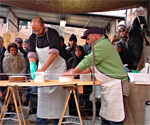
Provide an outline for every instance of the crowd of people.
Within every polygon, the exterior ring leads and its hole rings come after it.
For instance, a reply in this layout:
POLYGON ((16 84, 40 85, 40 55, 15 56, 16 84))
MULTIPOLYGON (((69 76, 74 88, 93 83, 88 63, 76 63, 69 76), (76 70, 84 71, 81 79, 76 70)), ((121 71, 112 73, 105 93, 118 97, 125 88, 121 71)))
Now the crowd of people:
MULTIPOLYGON (((0 80, 7 80, 9 75, 21 74, 26 75, 28 79, 35 79, 35 71, 38 72, 44 71, 46 75, 46 80, 53 80, 58 79, 60 75, 72 75, 82 73, 86 73, 91 72, 92 61, 92 57, 91 46, 94 46, 95 60, 95 72, 97 73, 96 78, 102 82, 101 87, 101 94, 102 98, 101 105, 101 112, 96 114, 102 116, 102 124, 104 124, 112 122, 116 123, 123 124, 124 117, 124 113, 122 110, 116 115, 112 118, 109 113, 114 113, 109 104, 109 99, 112 98, 114 102, 112 105, 116 106, 120 105, 120 108, 123 109, 123 97, 128 96, 129 90, 127 75, 123 67, 123 63, 129 71, 136 68, 131 64, 133 64, 132 55, 129 50, 127 41, 128 37, 128 28, 124 25, 119 25, 117 29, 118 33, 113 35, 113 37, 110 41, 104 34, 103 30, 97 27, 92 27, 85 31, 83 36, 81 38, 86 40, 84 46, 78 45, 76 34, 72 34, 69 39, 68 45, 65 45, 64 38, 54 29, 46 27, 42 18, 38 17, 34 17, 31 22, 31 25, 33 32, 29 38, 24 40, 24 42, 22 38, 16 38, 14 42, 12 42, 8 45, 7 50, 4 46, 4 41, 2 37, 0 37, 0 80), (114 92, 120 95, 114 98, 113 92, 107 91, 111 96, 106 99, 105 96, 105 89, 116 87, 116 84, 120 89, 114 92), (115 103, 117 97, 121 100, 120 104, 115 103), (121 84, 123 84, 123 94, 121 93, 121 84), (119 113, 120 117, 117 117, 119 113), (108 107, 109 111, 107 109, 108 107)), ((22 104, 28 106, 30 101, 32 105, 32 101, 31 97, 32 93, 37 93, 37 112, 31 108, 32 109, 31 113, 37 113, 36 124, 46 124, 48 119, 53 119, 54 124, 58 124, 58 121, 60 117, 63 106, 67 92, 66 90, 59 86, 60 87, 38 87, 38 89, 33 87, 29 87, 24 89, 22 95, 26 95, 26 100, 22 99, 22 104)), ((89 97, 92 91, 92 87, 84 86, 84 92, 87 94, 84 96, 79 94, 79 105, 81 112, 81 116, 92 116, 92 104, 89 100, 89 97), (85 111, 82 114, 82 110, 87 110, 85 111)), ((69 110, 65 113, 71 115, 76 115, 76 111, 74 99, 72 97, 69 103, 69 110)), ((6 92, 7 87, 0 87, 0 98, 3 102, 6 92)), ((10 111, 14 111, 13 102, 10 106, 10 111)), ((79 79, 79 75, 74 77, 79 79)))

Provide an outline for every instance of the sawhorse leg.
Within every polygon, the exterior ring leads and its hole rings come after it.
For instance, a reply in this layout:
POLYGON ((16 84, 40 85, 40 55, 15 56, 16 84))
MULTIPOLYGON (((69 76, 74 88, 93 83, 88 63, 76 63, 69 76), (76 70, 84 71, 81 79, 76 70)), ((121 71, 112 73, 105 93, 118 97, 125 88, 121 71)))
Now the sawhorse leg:
POLYGON ((1 125, 2 125, 3 121, 3 119, 5 116, 6 111, 11 98, 12 93, 10 92, 10 88, 8 86, 7 91, 4 102, 1 112, 0 117, 1 121, 1 125))
POLYGON ((21 112, 24 125, 26 125, 26 122, 24 118, 24 115, 21 102, 20 98, 19 93, 18 87, 14 88, 16 89, 16 92, 19 103, 20 109, 21 112))
POLYGON ((82 121, 81 115, 78 102, 77 100, 76 93, 75 89, 73 89, 73 92, 75 100, 77 110, 80 121, 80 124, 82 125, 83 124, 82 121))
POLYGON ((16 110, 19 123, 19 125, 23 124, 21 122, 21 120, 18 107, 17 102, 17 100, 18 99, 21 112, 21 113, 23 120, 24 125, 26 125, 26 122, 25 121, 23 112, 20 98, 18 89, 16 86, 15 90, 16 88, 17 98, 17 99, 16 98, 14 90, 14 87, 8 87, 7 92, 3 106, 1 112, 0 116, 1 120, 1 125, 2 125, 3 121, 3 119, 5 116, 6 111, 12 95, 14 101, 15 107, 16 110))
POLYGON ((77 110, 80 121, 80 124, 83 125, 81 116, 79 107, 76 95, 75 89, 76 88, 72 87, 68 89, 68 94, 66 98, 66 99, 62 112, 58 125, 61 125, 65 112, 70 98, 71 93, 73 92, 73 93, 75 100, 77 110))

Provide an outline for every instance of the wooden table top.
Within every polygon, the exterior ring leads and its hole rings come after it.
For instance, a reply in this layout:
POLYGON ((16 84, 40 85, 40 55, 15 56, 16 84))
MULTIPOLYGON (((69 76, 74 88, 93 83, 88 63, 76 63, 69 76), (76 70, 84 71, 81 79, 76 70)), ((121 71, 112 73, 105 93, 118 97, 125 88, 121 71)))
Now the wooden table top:
MULTIPOLYGON (((59 80, 47 80, 44 82, 38 82, 40 83, 36 82, 35 84, 34 80, 32 80, 24 82, 9 82, 8 80, 2 81, 0 81, 0 86, 6 87, 7 86, 25 86, 23 87, 28 86, 63 86, 72 85, 76 85, 80 86, 81 84, 81 86, 88 85, 93 85, 93 81, 80 81, 80 79, 74 79, 74 81, 72 82, 59 82, 59 80)), ((100 85, 100 81, 96 80, 95 83, 96 85, 100 85)))

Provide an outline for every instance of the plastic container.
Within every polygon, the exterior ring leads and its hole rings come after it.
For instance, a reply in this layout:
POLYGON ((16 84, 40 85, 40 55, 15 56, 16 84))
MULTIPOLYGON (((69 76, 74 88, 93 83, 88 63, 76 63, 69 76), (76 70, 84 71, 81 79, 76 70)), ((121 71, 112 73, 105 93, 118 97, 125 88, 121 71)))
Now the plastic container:
POLYGON ((146 104, 145 107, 145 120, 144 124, 146 125, 150 125, 150 101, 148 101, 144 104, 146 104))
POLYGON ((130 82, 150 82, 150 74, 142 73, 128 73, 129 79, 130 77, 130 82))
POLYGON ((73 82, 74 80, 74 76, 60 76, 59 78, 59 82, 73 82))
POLYGON ((80 74, 80 81, 91 81, 91 73, 87 73, 89 74, 80 74))
POLYGON ((45 72, 35 72, 35 77, 34 82, 45 82, 45 72))

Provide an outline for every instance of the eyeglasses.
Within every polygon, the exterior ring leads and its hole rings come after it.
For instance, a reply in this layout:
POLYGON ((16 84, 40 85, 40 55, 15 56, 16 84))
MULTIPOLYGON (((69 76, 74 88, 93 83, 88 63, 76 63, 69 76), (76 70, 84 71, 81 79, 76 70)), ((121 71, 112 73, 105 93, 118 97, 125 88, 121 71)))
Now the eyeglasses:
POLYGON ((125 32, 125 29, 121 29, 117 31, 119 32, 117 33, 125 32))

